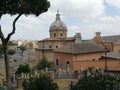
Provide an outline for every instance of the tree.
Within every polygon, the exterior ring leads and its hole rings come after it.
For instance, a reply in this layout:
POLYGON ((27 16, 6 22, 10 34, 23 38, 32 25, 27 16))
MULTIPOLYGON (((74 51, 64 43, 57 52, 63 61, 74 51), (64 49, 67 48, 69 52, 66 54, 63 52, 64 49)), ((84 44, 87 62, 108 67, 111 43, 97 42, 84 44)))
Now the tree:
POLYGON ((16 74, 27 73, 29 73, 31 70, 28 64, 23 65, 21 64, 20 64, 16 71, 16 74))
POLYGON ((1 43, 0 45, 0 59, 2 57, 3 53, 3 47, 1 43))
POLYGON ((37 67, 37 69, 45 69, 46 67, 50 68, 51 66, 51 61, 50 63, 46 57, 44 57, 38 62, 37 67))
POLYGON ((11 49, 9 49, 8 52, 9 55, 11 55, 15 54, 15 50, 11 49))
POLYGON ((40 75, 39 77, 32 78, 25 80, 24 79, 23 86, 23 90, 58 90, 58 88, 57 84, 53 82, 54 81, 44 75, 40 75))
POLYGON ((22 61, 23 59, 23 53, 26 49, 27 48, 23 45, 21 45, 18 47, 21 51, 22 61))
POLYGON ((109 75, 106 75, 102 74, 99 70, 95 70, 97 71, 91 73, 91 71, 88 72, 88 69, 86 74, 86 70, 84 73, 85 75, 79 79, 77 83, 75 85, 71 85, 70 90, 119 90, 120 88, 120 79, 117 78, 117 77, 109 75))
POLYGON ((7 49, 7 44, 13 34, 15 33, 16 29, 16 23, 19 18, 24 14, 25 15, 30 15, 30 14, 38 16, 42 13, 47 11, 50 6, 50 2, 47 0, 0 0, 0 21, 2 17, 2 16, 6 14, 8 14, 12 16, 13 15, 17 15, 17 16, 14 20, 12 26, 13 27, 11 32, 5 37, 2 31, 1 24, 0 25, 0 36, 2 43, 4 54, 5 67, 6 71, 6 80, 7 86, 10 86, 10 77, 9 62, 7 53, 8 47, 7 49))

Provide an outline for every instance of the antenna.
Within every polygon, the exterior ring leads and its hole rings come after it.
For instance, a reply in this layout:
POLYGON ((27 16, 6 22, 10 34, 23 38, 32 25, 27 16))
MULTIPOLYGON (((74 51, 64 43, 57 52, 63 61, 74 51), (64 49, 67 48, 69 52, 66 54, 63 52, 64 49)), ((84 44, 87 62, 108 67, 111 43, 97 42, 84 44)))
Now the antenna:
POLYGON ((95 38, 95 26, 93 29, 94 36, 95 38))
POLYGON ((59 8, 57 11, 57 14, 59 14, 59 8))

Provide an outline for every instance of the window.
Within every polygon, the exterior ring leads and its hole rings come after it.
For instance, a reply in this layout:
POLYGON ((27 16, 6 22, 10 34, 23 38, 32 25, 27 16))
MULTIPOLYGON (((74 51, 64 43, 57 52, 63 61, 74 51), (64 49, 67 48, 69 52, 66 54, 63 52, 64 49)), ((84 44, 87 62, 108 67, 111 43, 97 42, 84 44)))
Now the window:
POLYGON ((51 46, 48 47, 51 48, 51 46))
POLYGON ((56 34, 54 34, 54 37, 56 37, 56 34))
POLYGON ((59 59, 56 59, 56 66, 59 66, 59 59))
POLYGON ((58 48, 58 46, 55 47, 58 48))
POLYGON ((60 35, 63 36, 62 32, 60 35))
POLYGON ((70 66, 70 61, 68 59, 66 62, 66 68, 69 68, 70 66))

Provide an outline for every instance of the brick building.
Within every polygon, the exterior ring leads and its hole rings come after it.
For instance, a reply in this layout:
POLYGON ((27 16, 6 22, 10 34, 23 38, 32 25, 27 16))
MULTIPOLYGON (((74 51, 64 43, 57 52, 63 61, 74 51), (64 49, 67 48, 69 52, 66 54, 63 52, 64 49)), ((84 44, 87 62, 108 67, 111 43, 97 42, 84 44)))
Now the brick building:
MULTIPOLYGON (((81 34, 79 33, 75 33, 77 34, 73 37, 67 37, 67 27, 63 21, 61 20, 60 16, 61 15, 57 12, 55 21, 51 24, 49 32, 50 32, 50 38, 48 38, 38 41, 38 48, 36 48, 36 55, 38 60, 40 60, 43 56, 47 57, 49 61, 53 62, 54 66, 57 67, 64 68, 69 67, 72 69, 79 69, 80 67, 85 68, 86 68, 89 66, 99 67, 103 69, 105 68, 105 58, 107 58, 107 54, 104 58, 105 55, 105 48, 111 52, 120 50, 120 35, 110 36, 101 36, 101 34, 100 32, 96 32, 96 34, 94 38, 89 40, 82 40, 81 38, 81 34)), ((112 58, 113 59, 108 61, 109 66, 112 66, 119 65, 120 63, 118 63, 120 60, 116 60, 112 58)), ((118 68, 117 66, 116 68, 118 68)))
POLYGON ((45 56, 46 58, 47 56, 48 60, 52 62, 54 57, 53 54, 54 50, 57 48, 64 46, 68 44, 72 44, 70 43, 81 41, 81 37, 80 33, 75 33, 77 34, 73 37, 67 37, 67 27, 63 21, 61 20, 59 12, 57 12, 55 21, 51 24, 49 32, 50 34, 50 38, 48 38, 38 41, 38 48, 36 48, 36 56, 38 60, 45 56))

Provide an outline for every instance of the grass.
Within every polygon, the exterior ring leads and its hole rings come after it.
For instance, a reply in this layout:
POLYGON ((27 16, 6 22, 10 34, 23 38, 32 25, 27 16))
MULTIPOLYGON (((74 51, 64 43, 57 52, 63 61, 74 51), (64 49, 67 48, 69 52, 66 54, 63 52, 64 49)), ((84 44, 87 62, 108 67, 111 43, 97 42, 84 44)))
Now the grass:
POLYGON ((76 79, 57 79, 53 81, 56 82, 59 87, 59 89, 62 89, 60 90, 65 89, 69 89, 69 84, 70 86, 71 81, 76 81, 76 79))
POLYGON ((0 61, 3 61, 4 59, 5 58, 0 58, 0 61))

